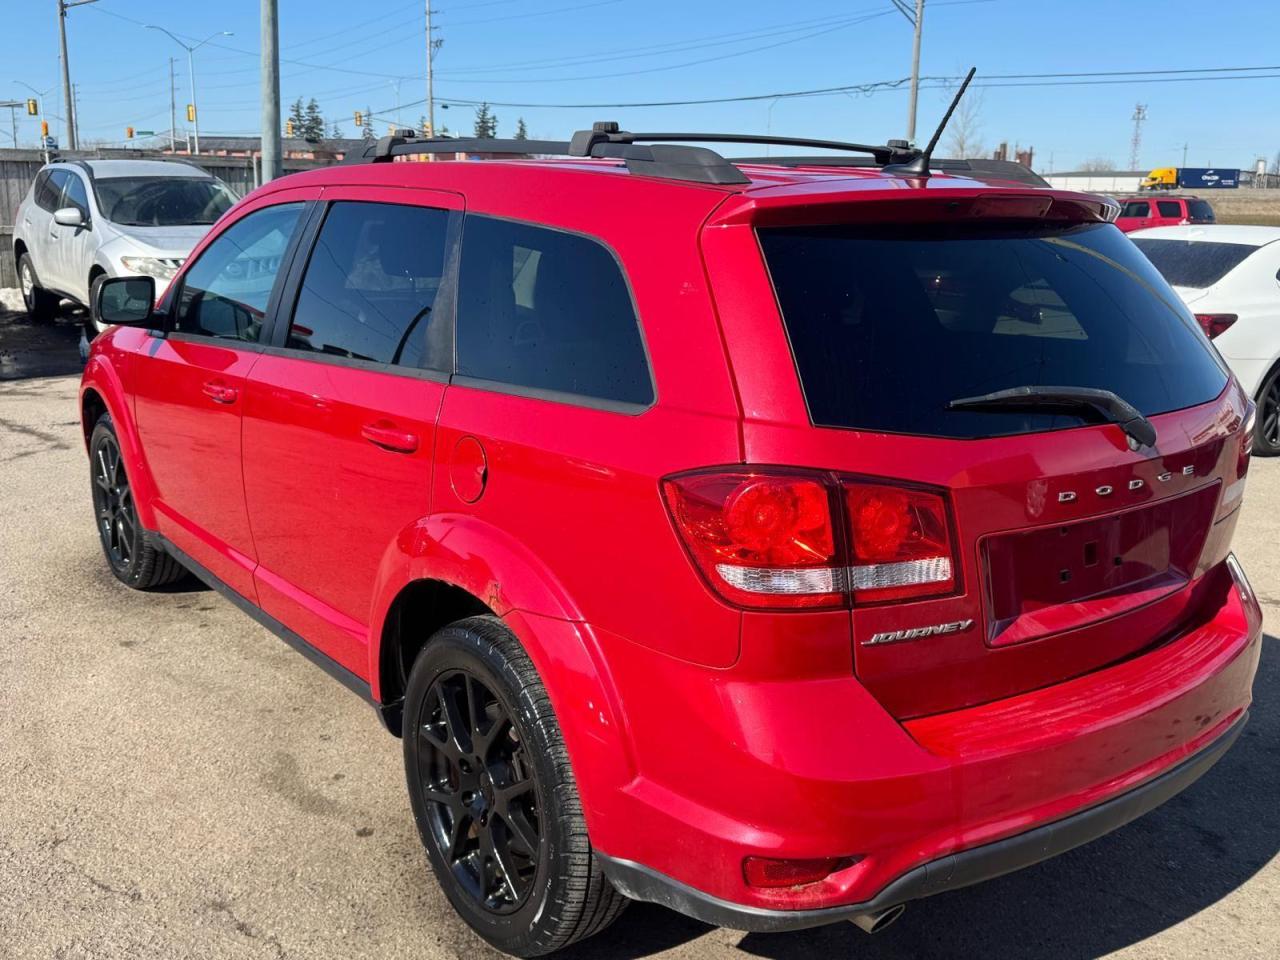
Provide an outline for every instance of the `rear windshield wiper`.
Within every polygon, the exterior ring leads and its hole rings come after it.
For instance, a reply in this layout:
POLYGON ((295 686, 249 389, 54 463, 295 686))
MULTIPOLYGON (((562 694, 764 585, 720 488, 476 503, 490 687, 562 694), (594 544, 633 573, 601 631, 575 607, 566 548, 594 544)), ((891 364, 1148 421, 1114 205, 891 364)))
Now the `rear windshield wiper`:
POLYGON ((1154 446, 1157 436, 1155 428, 1142 413, 1114 392, 1102 389, 1068 386, 1020 386, 980 395, 952 400, 946 405, 949 410, 1013 409, 1036 410, 1063 408, 1079 411, 1090 410, 1101 416, 1105 421, 1117 424, 1131 440, 1130 446, 1135 450, 1141 446, 1154 446))

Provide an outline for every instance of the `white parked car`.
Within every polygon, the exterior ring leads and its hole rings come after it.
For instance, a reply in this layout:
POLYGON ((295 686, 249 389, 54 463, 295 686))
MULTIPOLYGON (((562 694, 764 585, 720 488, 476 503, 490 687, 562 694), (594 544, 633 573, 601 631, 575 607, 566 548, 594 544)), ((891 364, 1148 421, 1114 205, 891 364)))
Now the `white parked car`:
MULTIPOLYGON (((146 275, 156 278, 161 289, 216 220, 238 199, 225 184, 191 164, 165 160, 57 160, 42 168, 16 212, 14 231, 14 256, 26 309, 35 321, 51 320, 62 297, 89 307, 99 277, 146 275)), ((87 319, 85 347, 102 329, 87 319)))
POLYGON ((1159 227, 1128 234, 1189 307, 1204 330, 1258 406, 1254 453, 1280 456, 1280 227, 1217 225, 1159 227))

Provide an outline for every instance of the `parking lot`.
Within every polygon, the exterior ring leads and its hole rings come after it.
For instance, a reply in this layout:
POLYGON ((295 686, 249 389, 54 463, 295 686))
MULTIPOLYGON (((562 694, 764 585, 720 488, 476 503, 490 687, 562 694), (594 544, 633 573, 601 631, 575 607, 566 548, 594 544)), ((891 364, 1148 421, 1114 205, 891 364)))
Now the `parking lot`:
MULTIPOLYGON (((456 918, 430 874, 408 812, 398 742, 385 735, 372 711, 214 593, 189 583, 159 594, 135 594, 114 581, 102 560, 90 518, 87 469, 77 420, 75 376, 35 377, 0 383, 0 892, 0 957, 147 957, 497 957, 456 918)), ((635 904, 609 932, 565 954, 570 957, 813 957, 1274 957, 1280 937, 1280 807, 1280 641, 1266 639, 1252 720, 1238 746, 1204 779, 1171 803, 1104 840, 1022 873, 912 905, 901 922, 874 939, 847 924, 797 934, 750 935, 707 927, 657 907, 635 904)), ((1280 461, 1257 461, 1235 545, 1274 624, 1280 613, 1280 461)), ((22 332, 18 324, 6 344, 42 337, 56 364, 75 354, 69 327, 22 332)), ((19 345, 9 359, 32 368, 31 349, 19 345)))

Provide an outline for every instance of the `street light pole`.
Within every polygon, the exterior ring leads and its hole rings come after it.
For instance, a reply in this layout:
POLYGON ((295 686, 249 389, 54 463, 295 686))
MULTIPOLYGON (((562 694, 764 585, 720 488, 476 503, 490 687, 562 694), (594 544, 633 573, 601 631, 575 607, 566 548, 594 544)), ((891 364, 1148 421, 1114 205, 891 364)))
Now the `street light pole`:
MULTIPOLYGON (((199 154, 199 110, 197 100, 193 57, 194 51, 218 37, 234 36, 231 31, 218 31, 196 44, 188 45, 164 27, 153 25, 145 25, 150 29, 156 29, 164 33, 188 52, 189 78, 191 97, 192 118, 194 130, 194 154, 199 154)), ((82 0, 82 2, 91 2, 91 0, 82 0)))
POLYGON ((260 88, 261 162, 261 182, 264 184, 280 176, 282 147, 281 142, 278 13, 277 0, 261 0, 260 14, 261 47, 260 88))
POLYGON ((71 8, 95 2, 98 0, 57 0, 58 8, 64 106, 66 117, 68 150, 77 150, 75 114, 70 76, 66 30, 67 11, 71 8))
POLYGON ((435 47, 432 31, 431 17, 432 18, 431 0, 426 0, 425 5, 426 30, 427 82, 427 99, 429 135, 435 138, 436 132, 434 121, 433 63, 435 47))
POLYGON ((911 77, 909 110, 907 136, 908 142, 914 142, 915 136, 917 107, 919 84, 919 72, 922 30, 924 11, 924 0, 916 0, 916 8, 914 22, 913 56, 911 77))
POLYGON ((44 97, 54 89, 53 87, 43 92, 37 90, 32 86, 22 81, 15 80, 14 82, 35 94, 38 109, 40 128, 39 142, 44 155, 44 163, 48 163, 50 158, 46 139, 44 135, 44 97))

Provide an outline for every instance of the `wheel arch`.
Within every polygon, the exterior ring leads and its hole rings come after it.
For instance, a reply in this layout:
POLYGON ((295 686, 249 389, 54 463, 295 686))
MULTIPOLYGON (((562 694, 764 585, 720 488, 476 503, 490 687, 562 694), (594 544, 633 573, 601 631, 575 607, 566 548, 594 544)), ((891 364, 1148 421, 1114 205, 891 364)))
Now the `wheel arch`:
POLYGON ((156 488, 142 452, 141 442, 131 415, 132 409, 118 374, 109 360, 99 353, 90 357, 83 376, 79 398, 82 428, 87 453, 92 431, 103 412, 110 414, 133 489, 140 522, 148 529, 156 530, 156 519, 153 507, 156 488))

